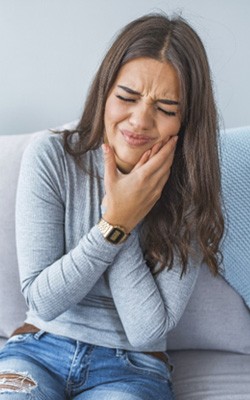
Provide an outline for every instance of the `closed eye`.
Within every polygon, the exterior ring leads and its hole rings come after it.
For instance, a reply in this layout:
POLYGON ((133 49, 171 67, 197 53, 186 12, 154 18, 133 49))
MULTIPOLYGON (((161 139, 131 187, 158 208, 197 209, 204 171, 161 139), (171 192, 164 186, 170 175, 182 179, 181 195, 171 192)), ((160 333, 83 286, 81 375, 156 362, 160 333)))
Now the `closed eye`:
MULTIPOLYGON (((120 95, 116 95, 117 98, 125 102, 132 102, 132 103, 136 102, 136 99, 127 97, 124 97, 120 95)), ((159 107, 157 107, 157 110, 161 111, 163 113, 168 116, 176 116, 176 112, 172 111, 168 111, 163 109, 159 107)))
POLYGON ((159 107, 157 107, 158 110, 169 116, 176 116, 176 112, 170 111, 165 110, 159 107))
POLYGON ((118 95, 116 95, 117 98, 123 101, 128 102, 135 102, 136 100, 132 98, 129 98, 118 95))

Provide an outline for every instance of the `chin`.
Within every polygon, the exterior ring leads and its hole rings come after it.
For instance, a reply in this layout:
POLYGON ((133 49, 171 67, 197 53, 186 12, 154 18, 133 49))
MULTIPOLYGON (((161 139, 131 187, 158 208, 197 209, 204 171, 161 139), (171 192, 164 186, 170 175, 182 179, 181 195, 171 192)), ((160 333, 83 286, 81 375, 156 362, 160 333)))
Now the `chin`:
POLYGON ((116 163, 119 170, 124 173, 128 173, 129 172, 133 169, 137 162, 129 160, 122 158, 116 157, 116 163))
POLYGON ((115 153, 116 161, 118 167, 122 172, 122 169, 126 170, 129 172, 133 169, 136 164, 137 164, 145 150, 143 151, 139 151, 135 149, 129 149, 129 151, 123 151, 126 149, 122 149, 120 152, 115 149, 115 153))

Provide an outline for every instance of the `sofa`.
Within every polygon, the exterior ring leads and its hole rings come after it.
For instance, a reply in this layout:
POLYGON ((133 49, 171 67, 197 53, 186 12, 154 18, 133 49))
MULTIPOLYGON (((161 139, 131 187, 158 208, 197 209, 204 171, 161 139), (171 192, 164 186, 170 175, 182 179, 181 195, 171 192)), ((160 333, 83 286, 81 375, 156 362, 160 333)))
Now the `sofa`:
MULTIPOLYGON (((229 284, 224 276, 220 275, 216 277, 212 276, 206 265, 202 265, 199 274, 198 280, 186 309, 176 328, 169 333, 168 348, 171 361, 174 366, 173 375, 173 384, 176 395, 176 400, 250 400, 250 311, 239 291, 229 284)), ((25 318, 26 306, 20 291, 18 268, 15 244, 15 197, 20 163, 23 151, 30 141, 45 132, 7 136, 0 136, 0 305, 0 346, 3 345, 13 330, 22 324, 25 318)), ((250 175, 250 127, 225 130, 221 132, 222 140, 226 146, 238 142, 249 156, 243 161, 246 174, 250 175)), ((242 157, 230 160, 231 152, 226 155, 236 168, 242 161, 242 157)), ((240 218, 249 219, 249 210, 240 210, 240 218)), ((227 168, 223 168, 222 179, 226 178, 227 168)), ((238 185, 245 185, 244 179, 238 180, 238 185)), ((241 196, 240 189, 234 195, 241 196)), ((250 270, 250 262, 248 258, 248 266, 250 270)), ((246 286, 250 289, 250 281, 246 286)), ((224 150, 222 145, 222 159, 224 150)), ((228 265, 224 265, 225 272, 228 265)), ((230 223, 227 231, 230 232, 230 223)), ((67 127, 74 126, 70 123, 67 127)), ((250 237, 246 237, 249 243, 250 237)))

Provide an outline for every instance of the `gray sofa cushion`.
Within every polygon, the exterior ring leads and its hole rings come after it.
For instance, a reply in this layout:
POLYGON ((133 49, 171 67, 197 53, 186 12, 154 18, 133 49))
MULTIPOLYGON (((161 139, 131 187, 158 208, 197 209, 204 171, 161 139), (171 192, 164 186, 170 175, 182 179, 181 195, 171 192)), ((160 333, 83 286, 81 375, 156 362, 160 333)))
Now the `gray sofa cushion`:
POLYGON ((170 354, 171 360, 175 366, 173 376, 173 384, 176 396, 175 400, 250 400, 250 355, 244 355, 217 351, 177 351, 170 354))
MULTIPOLYGON (((15 198, 20 164, 22 155, 25 148, 31 140, 34 140, 46 131, 40 131, 33 134, 14 135, 6 136, 0 136, 0 338, 7 338, 12 333, 14 329, 23 324, 26 314, 27 308, 23 297, 20 291, 19 276, 18 271, 15 240, 15 198)), ((70 129, 76 126, 77 122, 76 120, 54 129, 70 129)))
POLYGON ((24 149, 30 140, 32 135, 7 136, 0 136, 0 219, 0 306, 0 336, 6 337, 11 333, 14 328, 22 323, 25 317, 26 306, 23 297, 20 292, 15 243, 15 197, 19 168, 22 154, 24 149))
POLYGON ((172 350, 187 349, 219 350, 236 352, 250 354, 250 312, 240 296, 227 283, 221 276, 215 277, 211 275, 206 265, 203 265, 199 274, 196 285, 186 309, 176 328, 169 333, 168 342, 168 348, 172 350))
POLYGON ((250 126, 246 127, 234 128, 227 131, 222 137, 222 160, 221 164, 223 197, 226 218, 225 221, 225 234, 222 242, 223 262, 225 266, 224 274, 225 278, 243 298, 250 310, 250 267, 249 263, 250 255, 250 209, 249 205, 250 191, 250 126))

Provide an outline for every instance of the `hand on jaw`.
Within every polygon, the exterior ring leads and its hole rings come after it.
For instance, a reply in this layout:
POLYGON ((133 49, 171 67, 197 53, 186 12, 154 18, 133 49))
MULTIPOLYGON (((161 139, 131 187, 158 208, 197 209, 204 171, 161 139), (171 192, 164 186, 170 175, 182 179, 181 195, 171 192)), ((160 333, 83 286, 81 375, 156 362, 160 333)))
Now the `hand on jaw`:
POLYGON ((123 174, 118 171, 113 150, 107 143, 103 145, 105 168, 104 182, 105 186, 105 196, 102 203, 106 210, 102 217, 112 225, 120 225, 129 233, 148 213, 160 197, 163 189, 169 177, 171 168, 173 161, 177 139, 177 135, 168 140, 164 145, 162 142, 157 143, 143 154, 138 162, 129 174, 123 174))

